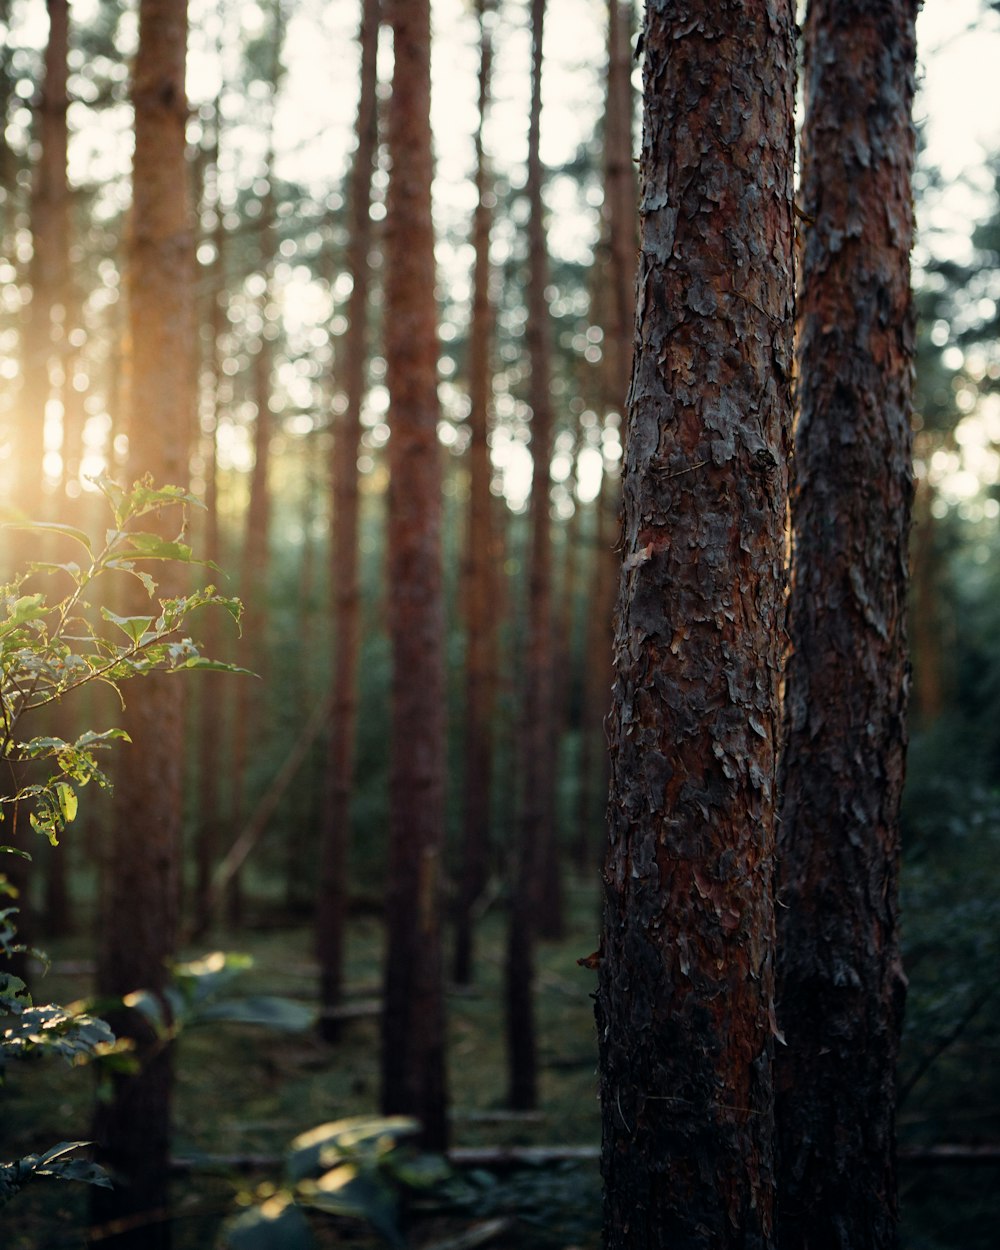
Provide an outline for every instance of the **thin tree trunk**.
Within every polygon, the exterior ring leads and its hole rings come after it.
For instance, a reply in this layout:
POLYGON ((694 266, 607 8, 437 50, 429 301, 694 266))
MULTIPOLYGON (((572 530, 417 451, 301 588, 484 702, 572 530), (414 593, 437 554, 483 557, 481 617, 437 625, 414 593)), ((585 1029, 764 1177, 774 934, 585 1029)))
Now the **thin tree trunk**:
MULTIPOLYGON (((128 464, 133 477, 149 471, 158 483, 186 484, 188 446, 177 435, 190 429, 188 363, 193 346, 193 237, 185 153, 186 100, 184 88, 187 15, 185 0, 140 0, 139 47, 132 76, 136 139, 133 172, 133 205, 128 274, 132 382, 128 464)), ((183 759, 181 684, 172 678, 151 676, 131 688, 123 722, 132 740, 117 772, 112 839, 98 962, 98 990, 103 995, 120 996, 138 988, 162 992, 168 975, 167 963, 175 948, 179 899, 181 787, 183 759)), ((117 1033, 134 1038, 139 1072, 113 1075, 113 1097, 98 1103, 94 1126, 100 1157, 115 1173, 116 1189, 94 1191, 93 1214, 97 1224, 166 1206, 172 1075, 171 1054, 137 1012, 127 1012, 115 1021, 117 1033)), ((169 1244, 169 1223, 158 1222, 107 1238, 102 1244, 138 1250, 161 1250, 169 1244)), ((160 594, 183 593, 184 573, 165 566, 160 578, 160 594)))
MULTIPOLYGON (((608 74, 604 142, 605 195, 604 203, 605 285, 599 305, 604 334, 601 368, 603 412, 624 413, 633 349, 636 254, 638 243, 638 201, 633 154, 633 92, 631 82, 631 6, 610 0, 608 31, 608 74)), ((596 507, 596 528, 585 658, 585 719, 581 752, 578 857, 585 852, 588 868, 592 849, 597 858, 599 842, 590 835, 607 800, 608 762, 603 725, 611 705, 613 618, 617 581, 618 554, 616 548, 621 500, 621 473, 606 460, 596 507)))
MULTIPOLYGON (((284 23, 282 0, 273 0, 271 87, 271 117, 264 177, 267 186, 261 198, 258 237, 259 262, 265 285, 260 301, 261 335, 252 360, 253 393, 256 412, 253 441, 254 458, 250 479, 240 580, 244 609, 243 625, 250 666, 264 683, 266 679, 268 606, 269 534, 272 509, 269 476, 273 422, 270 405, 272 395, 273 347, 267 329, 276 315, 272 300, 275 253, 276 198, 274 191, 274 115, 280 78, 284 23)), ((246 818, 250 785, 250 743, 258 748, 268 725, 257 683, 242 681, 236 685, 233 727, 232 769, 233 781, 233 827, 239 830, 246 818)), ((230 879, 227 900, 227 920, 231 928, 241 928, 245 916, 241 873, 236 871, 230 879)))
POLYGON ((606 1246, 612 1249, 765 1250, 773 1244, 772 966, 774 925, 772 883, 784 604, 784 530, 791 416, 792 328, 792 194, 795 31, 793 3, 650 0, 646 10, 641 225, 635 351, 625 446, 623 556, 615 645, 616 679, 610 725, 612 773, 597 1016, 600 1051, 606 1246))
MULTIPOLYGON (((327 752, 325 804, 320 835, 320 883, 317 901, 317 955, 319 963, 321 1005, 327 1012, 335 1008, 343 998, 351 798, 356 747, 360 642, 359 525, 358 455, 361 435, 360 413, 365 390, 369 335, 368 320, 370 269, 372 176, 377 147, 376 66, 381 0, 364 0, 359 38, 361 53, 360 90, 356 124, 357 143, 350 192, 350 235, 346 262, 353 284, 347 307, 348 324, 340 363, 347 400, 346 408, 336 423, 331 467, 333 524, 330 557, 334 618, 333 641, 333 704, 327 752)), ((328 1042, 336 1039, 340 1029, 336 1017, 321 1013, 320 1033, 328 1042)))
POLYGON ((382 1042, 382 1111, 415 1115, 421 1121, 424 1146, 443 1149, 447 1138, 443 980, 441 941, 441 865, 444 833, 445 741, 444 619, 441 556, 441 471, 438 420, 434 234, 431 214, 430 51, 430 0, 389 0, 387 7, 394 35, 395 68, 388 114, 388 139, 392 167, 387 206, 385 265, 386 360, 391 409, 388 553, 389 629, 393 656, 390 785, 390 843, 386 916, 388 931, 382 1042))
POLYGON ((801 192, 805 236, 799 316, 799 413, 792 508, 793 560, 786 708, 787 733, 779 845, 779 1022, 789 1043, 776 1059, 780 1244, 790 1250, 879 1250, 896 1245, 895 1072, 905 988, 899 952, 897 897, 900 798, 905 763, 906 659, 905 622, 911 480, 910 398, 913 334, 908 260, 913 228, 911 191, 916 0, 812 0, 805 25, 805 114, 801 192))
POLYGON ((490 293, 491 267, 489 253, 494 197, 483 145, 483 133, 489 101, 492 45, 487 16, 493 9, 492 0, 479 0, 478 10, 481 27, 481 53, 479 83, 479 123, 476 135, 477 173, 477 205, 473 222, 474 271, 469 353, 470 438, 469 457, 469 499, 465 561, 466 645, 462 861, 455 921, 454 981, 462 986, 472 982, 474 941, 474 908, 488 877, 497 650, 496 575, 491 463, 488 442, 492 377, 491 350, 494 317, 490 293))
MULTIPOLYGON (((210 411, 201 437, 204 450, 205 511, 204 516, 204 558, 219 566, 222 557, 219 517, 217 445, 220 408, 219 387, 222 374, 221 338, 225 328, 226 242, 220 187, 219 160, 221 119, 220 102, 215 102, 211 189, 215 223, 211 236, 214 249, 207 316, 206 371, 210 377, 210 411)), ((212 924, 212 874, 218 851, 220 827, 220 792, 219 779, 226 690, 224 675, 207 672, 202 675, 198 727, 199 742, 198 759, 199 771, 195 857, 194 936, 203 938, 212 924)), ((211 613, 204 622, 204 650, 208 656, 219 656, 221 636, 216 615, 211 613)))
POLYGON ((509 1106, 518 1110, 533 1109, 538 1102, 538 1084, 534 996, 536 938, 543 909, 555 930, 562 926, 557 892, 543 902, 543 873, 546 867, 547 843, 554 837, 554 718, 552 668, 552 560, 550 497, 553 426, 550 392, 549 310, 545 295, 548 273, 542 197, 542 170, 539 151, 544 0, 532 0, 532 90, 529 120, 527 189, 529 204, 528 242, 529 256, 526 345, 530 366, 532 481, 530 504, 531 534, 528 556, 529 577, 521 742, 523 790, 510 902, 505 973, 509 1106))

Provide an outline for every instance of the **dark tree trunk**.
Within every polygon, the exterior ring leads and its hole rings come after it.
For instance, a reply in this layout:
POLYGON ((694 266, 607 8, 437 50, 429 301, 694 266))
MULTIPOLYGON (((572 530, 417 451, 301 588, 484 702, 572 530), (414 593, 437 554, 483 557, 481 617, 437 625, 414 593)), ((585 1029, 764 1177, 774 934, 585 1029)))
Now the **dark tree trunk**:
POLYGON ((476 138, 478 200, 473 223, 474 271, 469 353, 470 440, 469 455, 469 497, 465 563, 466 644, 462 862, 455 919, 454 981, 462 986, 471 982, 473 973, 474 907, 486 884, 489 866, 491 792, 497 652, 497 597, 496 548, 491 487, 492 469, 488 444, 492 377, 491 348, 494 315, 489 291, 491 271, 489 253, 494 197, 483 145, 483 130, 489 101, 492 43, 485 15, 493 7, 492 0, 478 0, 482 34, 479 85, 479 123, 476 138))
POLYGON ((523 701, 520 735, 523 792, 511 888, 505 973, 508 1059, 508 1104, 515 1110, 533 1109, 538 1101, 534 995, 536 938, 543 913, 550 931, 562 928, 557 880, 549 876, 554 830, 554 742, 552 568, 550 501, 553 419, 550 393, 551 361, 549 312, 545 292, 549 278, 542 196, 543 174, 539 150, 543 29, 546 0, 531 0, 532 80, 527 169, 529 273, 528 277, 526 346, 530 369, 532 482, 531 493, 527 635, 524 646, 523 701))
MULTIPOLYGON (((348 898, 348 854, 358 706, 358 673, 360 646, 359 527, 358 455, 361 435, 360 415, 366 380, 370 270, 372 176, 377 146, 376 63, 381 0, 365 0, 359 37, 361 52, 360 92, 356 124, 357 143, 350 193, 351 231, 346 261, 353 284, 347 307, 348 325, 340 364, 348 404, 336 423, 331 467, 332 485, 331 585, 334 599, 333 701, 326 772, 327 789, 321 830, 320 885, 317 901, 317 955, 320 966, 321 1005, 326 1012, 338 1006, 343 997, 345 928, 348 898)), ((336 1040, 340 1024, 330 1016, 320 1015, 320 1033, 327 1040, 336 1040)))
POLYGON ((896 930, 899 805, 905 761, 907 544, 911 497, 910 391, 913 342, 908 256, 912 237, 913 91, 917 0, 814 2, 805 26, 805 116, 801 190, 805 236, 799 316, 799 413, 792 508, 793 564, 779 858, 779 1022, 789 1043, 776 1060, 780 1244, 791 1250, 872 1250, 896 1244, 895 1069, 905 989, 896 930))
MULTIPOLYGON (((184 89, 187 16, 185 0, 140 0, 139 47, 133 71, 136 140, 133 173, 133 208, 128 272, 131 385, 128 468, 133 477, 149 471, 158 483, 186 484, 190 395, 188 363, 193 345, 193 238, 185 154, 186 97, 184 89)), ((131 687, 123 723, 132 738, 117 771, 113 826, 98 961, 98 993, 119 996, 139 988, 162 992, 177 937, 182 765, 182 685, 169 677, 149 677, 131 687)), ((117 1177, 114 1191, 94 1191, 94 1221, 124 1220, 126 1229, 101 1244, 138 1250, 159 1250, 169 1244, 169 1224, 140 1218, 166 1205, 170 1118, 171 1056, 133 1011, 115 1021, 118 1032, 134 1037, 140 1069, 136 1075, 115 1075, 112 1099, 99 1103, 94 1124, 100 1155, 117 1177)), ((185 574, 165 566, 160 579, 160 594, 183 594, 185 574)))
POLYGON ((784 603, 784 536, 792 361, 792 194, 795 27, 791 4, 649 1, 646 9, 641 224, 635 356, 629 404, 624 473, 623 560, 615 644, 616 679, 610 728, 612 770, 604 927, 597 1010, 601 1065, 606 1246, 631 1250, 651 1247, 762 1250, 773 1243, 773 859, 784 603))
POLYGON ((444 617, 441 557, 441 469, 438 422, 434 233, 431 214, 430 51, 430 0, 390 0, 386 7, 394 35, 395 67, 388 113, 388 136, 391 165, 385 240, 385 346, 390 403, 388 552, 389 628, 393 656, 390 785, 390 843, 386 917, 388 933, 382 1040, 382 1110, 388 1114, 410 1114, 421 1120, 423 1145, 443 1149, 447 1138, 443 980, 441 941, 441 874, 444 827, 445 749, 444 617))

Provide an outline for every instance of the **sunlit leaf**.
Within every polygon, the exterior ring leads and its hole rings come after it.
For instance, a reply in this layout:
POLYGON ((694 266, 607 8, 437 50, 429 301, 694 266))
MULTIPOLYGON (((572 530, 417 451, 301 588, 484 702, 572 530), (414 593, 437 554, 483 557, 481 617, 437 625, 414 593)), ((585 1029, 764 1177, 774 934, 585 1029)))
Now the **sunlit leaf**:
POLYGON ((302 1211, 292 1203, 288 1195, 275 1195, 260 1207, 256 1207, 227 1222, 223 1230, 224 1244, 232 1250, 312 1250, 315 1245, 308 1222, 302 1211))
POLYGON ((120 616, 102 605, 101 614, 103 618, 121 629, 135 645, 139 644, 146 633, 150 631, 153 624, 153 616, 120 616))
POLYGON ((186 563, 191 563, 193 559, 192 549, 186 544, 176 541, 167 540, 156 534, 138 531, 126 533, 125 540, 137 557, 147 559, 162 559, 186 563))
POLYGON ((85 532, 69 525, 52 522, 24 522, 20 523, 10 523, 4 527, 25 531, 38 531, 62 534, 72 538, 85 547, 89 554, 93 555, 91 539, 85 532))

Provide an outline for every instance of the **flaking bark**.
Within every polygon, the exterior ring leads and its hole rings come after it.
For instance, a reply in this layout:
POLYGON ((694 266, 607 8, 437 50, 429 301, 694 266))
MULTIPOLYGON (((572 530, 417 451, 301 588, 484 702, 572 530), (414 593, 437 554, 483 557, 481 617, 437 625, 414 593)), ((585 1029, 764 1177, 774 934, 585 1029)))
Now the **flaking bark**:
POLYGON ((789 624, 792 646, 787 682, 787 731, 779 846, 779 1021, 789 1042, 776 1063, 780 1244, 788 1250, 862 1250, 895 1245, 897 1213, 894 1138, 894 1075, 904 995, 897 931, 898 818, 905 759, 907 542, 911 501, 910 393, 913 338, 908 259, 913 227, 911 193, 916 0, 813 0, 805 26, 805 116, 801 194, 805 235, 799 315, 800 400, 792 509, 794 552, 789 624))
POLYGON ((785 524, 791 375, 794 14, 791 0, 753 0, 729 4, 649 0, 646 6, 641 221, 635 352, 626 435, 622 567, 615 644, 616 680, 610 726, 612 772, 604 924, 597 1011, 601 1064, 606 1246, 617 1248, 770 1247, 773 1233, 772 999, 774 819, 783 625, 785 524))

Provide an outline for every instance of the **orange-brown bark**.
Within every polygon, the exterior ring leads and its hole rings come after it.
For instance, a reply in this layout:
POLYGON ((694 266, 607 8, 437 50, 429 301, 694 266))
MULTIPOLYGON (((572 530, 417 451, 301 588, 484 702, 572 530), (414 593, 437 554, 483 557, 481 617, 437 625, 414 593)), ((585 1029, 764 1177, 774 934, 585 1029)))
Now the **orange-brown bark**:
POLYGON ((615 645, 616 680, 610 726, 612 776, 597 1019, 601 1057, 606 1246, 639 1250, 649 1247, 769 1248, 773 1236, 772 1061, 773 854, 784 597, 784 531, 791 410, 792 215, 794 16, 792 1, 756 0, 721 6, 711 0, 651 0, 646 8, 641 223, 635 351, 625 444, 623 555, 615 645))
POLYGON ((792 504, 793 558, 786 707, 787 735, 779 843, 778 1017, 789 1044, 776 1057, 780 1244, 790 1250, 861 1250, 895 1245, 897 1212, 894 1141, 894 1074, 904 994, 897 925, 899 806, 905 761, 906 661, 905 618, 911 481, 910 400, 913 335, 908 259, 913 227, 911 190, 916 0, 812 0, 807 17, 801 199, 805 231, 799 302, 799 411, 792 504))
MULTIPOLYGON (((189 431, 191 427, 189 369, 193 330, 193 236, 185 155, 186 100, 184 87, 187 16, 185 0, 140 0, 139 47, 132 75, 136 141, 133 168, 133 204, 128 264, 130 353, 129 471, 132 478, 149 471, 159 483, 186 484, 189 431)), ((97 983, 101 995, 122 995, 140 987, 156 992, 164 988, 177 933, 182 795, 182 686, 176 679, 149 677, 131 687, 123 723, 132 739, 117 768, 112 841, 108 853, 97 983)), ((118 1021, 119 1030, 134 1036, 141 1067, 136 1075, 115 1075, 113 1099, 99 1104, 95 1128, 102 1158, 116 1172, 116 1189, 94 1194, 95 1218, 121 1218, 165 1204, 172 1076, 169 1049, 157 1042, 135 1012, 118 1021)), ((165 1248, 169 1239, 169 1223, 143 1224, 130 1231, 104 1242, 117 1247, 165 1248)), ((182 575, 166 566, 160 577, 160 594, 183 593, 182 575)))

